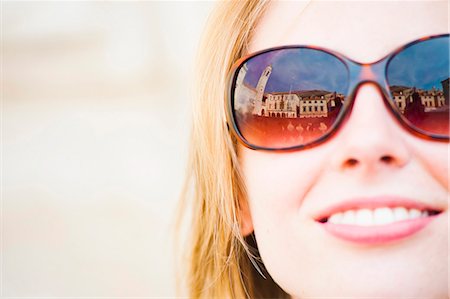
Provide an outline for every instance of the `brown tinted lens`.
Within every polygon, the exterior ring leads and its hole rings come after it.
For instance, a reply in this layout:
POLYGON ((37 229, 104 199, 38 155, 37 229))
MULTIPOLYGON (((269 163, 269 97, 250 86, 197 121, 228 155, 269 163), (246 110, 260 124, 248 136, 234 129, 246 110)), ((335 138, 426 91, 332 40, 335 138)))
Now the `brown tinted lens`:
POLYGON ((398 53, 389 63, 387 70, 387 77, 390 87, 391 95, 400 111, 403 118, 414 128, 426 134, 431 134, 445 136, 449 136, 449 45, 449 37, 445 36, 427 40, 414 44, 398 53))
POLYGON ((336 57, 323 51, 306 48, 291 48, 275 50, 257 55, 246 61, 237 72, 232 101, 233 115, 237 129, 243 138, 252 146, 274 149, 286 148, 308 144, 319 139, 329 132, 342 108, 348 87, 348 70, 342 61, 336 57))

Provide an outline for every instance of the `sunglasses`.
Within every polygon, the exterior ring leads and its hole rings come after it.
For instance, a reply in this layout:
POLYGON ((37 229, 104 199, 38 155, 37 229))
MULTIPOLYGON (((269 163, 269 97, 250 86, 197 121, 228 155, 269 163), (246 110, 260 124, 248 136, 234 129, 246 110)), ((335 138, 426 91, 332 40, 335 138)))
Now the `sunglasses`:
POLYGON ((438 141, 449 141, 449 33, 425 37, 409 43, 399 48, 378 61, 370 64, 362 64, 352 60, 339 53, 318 47, 297 45, 271 48, 243 57, 235 63, 229 76, 230 80, 226 106, 228 122, 232 132, 244 145, 252 149, 273 150, 288 150, 306 148, 325 141, 337 131, 352 109, 357 89, 362 84, 370 82, 375 84, 384 97, 384 104, 407 130, 420 137, 438 141))

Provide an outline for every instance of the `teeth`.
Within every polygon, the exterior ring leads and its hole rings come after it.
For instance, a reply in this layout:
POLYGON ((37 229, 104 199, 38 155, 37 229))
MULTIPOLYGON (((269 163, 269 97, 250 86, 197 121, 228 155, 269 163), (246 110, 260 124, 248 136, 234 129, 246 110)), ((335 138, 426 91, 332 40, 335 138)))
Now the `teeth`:
POLYGON ((333 223, 340 223, 342 222, 343 214, 344 213, 338 213, 334 214, 330 217, 328 218, 328 222, 333 223))
POLYGON ((403 207, 397 207, 393 209, 394 213, 394 215, 395 221, 399 221, 408 220, 409 218, 409 214, 407 209, 403 207))
POLYGON ((421 216, 421 211, 416 209, 410 209, 409 212, 409 218, 412 219, 420 218, 421 216))
POLYGON ((424 217, 428 217, 429 214, 428 211, 421 211, 417 209, 407 209, 403 207, 399 207, 393 208, 384 207, 382 208, 378 208, 374 210, 367 209, 349 210, 342 212, 336 213, 330 216, 327 221, 328 222, 336 224, 341 224, 365 226, 383 225, 395 222, 424 217))
POLYGON ((355 211, 353 210, 347 210, 343 215, 343 217, 341 221, 341 224, 354 224, 355 222, 355 211))
POLYGON ((371 210, 367 209, 361 209, 356 211, 356 224, 363 226, 368 226, 373 225, 373 214, 371 210))
POLYGON ((393 211, 389 208, 376 208, 374 212, 374 222, 376 225, 380 225, 387 224, 394 222, 394 215, 393 211))

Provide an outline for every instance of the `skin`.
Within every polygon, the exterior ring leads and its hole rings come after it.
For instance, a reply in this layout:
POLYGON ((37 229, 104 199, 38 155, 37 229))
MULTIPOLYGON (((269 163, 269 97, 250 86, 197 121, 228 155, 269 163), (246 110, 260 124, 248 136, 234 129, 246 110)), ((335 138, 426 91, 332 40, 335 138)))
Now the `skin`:
MULTIPOLYGON (((364 298, 426 298, 441 299, 448 298, 448 204, 449 194, 448 143, 426 140, 413 135, 400 125, 383 104, 383 97, 373 84, 366 84, 359 87, 350 117, 333 138, 318 146, 306 150, 278 153, 248 149, 240 145, 238 149, 248 193, 248 206, 242 208, 243 217, 242 232, 247 235, 254 230, 261 257, 271 276, 292 298, 364 298), (351 198, 383 195, 398 195, 440 207, 444 212, 421 231, 409 237, 387 244, 367 246, 341 240, 324 231, 313 218, 316 213, 331 205, 351 198)), ((416 1, 412 2, 398 1, 351 2, 339 1, 335 2, 312 2, 305 9, 305 2, 273 2, 256 29, 256 34, 250 45, 250 52, 286 44, 310 44, 332 49, 361 62, 377 61, 394 49, 420 37, 448 32, 447 2, 416 1)))

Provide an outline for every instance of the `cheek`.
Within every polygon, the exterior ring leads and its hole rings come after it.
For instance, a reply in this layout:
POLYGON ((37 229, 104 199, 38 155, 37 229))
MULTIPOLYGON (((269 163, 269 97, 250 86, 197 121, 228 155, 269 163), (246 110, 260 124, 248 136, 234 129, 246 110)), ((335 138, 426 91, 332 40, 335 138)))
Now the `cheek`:
MULTIPOLYGON (((239 154, 245 180, 253 225, 260 249, 266 251, 270 250, 276 244, 284 243, 287 250, 286 240, 292 239, 293 234, 298 234, 299 230, 293 231, 293 228, 306 229, 308 221, 312 224, 314 220, 308 217, 303 208, 305 198, 310 191, 317 183, 323 173, 327 155, 324 150, 318 149, 314 151, 302 151, 282 154, 250 150, 246 148, 242 148, 239 154)), ((299 237, 304 238, 305 234, 299 237)))
MULTIPOLYGON (((450 144, 446 142, 431 142, 424 140, 415 140, 419 142, 411 142, 411 150, 413 155, 421 165, 423 170, 444 188, 447 192, 450 191, 449 176, 449 164, 450 144)), ((414 138, 413 136, 408 138, 414 138)))
POLYGON ((292 281, 287 284, 295 284, 294 276, 296 280, 300 274, 296 265, 302 264, 307 265, 307 269, 313 269, 313 265, 319 263, 317 252, 313 246, 315 235, 314 220, 308 217, 303 208, 304 199, 315 185, 322 174, 326 160, 324 151, 320 150, 278 154, 259 151, 254 151, 243 148, 239 153, 249 200, 252 221, 261 258, 272 276, 280 284, 292 281), (306 261, 300 257, 305 256, 313 257, 306 261), (300 249, 298 244, 304 244, 300 249))
POLYGON ((297 213, 305 195, 314 184, 321 173, 321 164, 316 162, 321 160, 318 153, 301 152, 280 154, 274 153, 250 150, 246 148, 242 148, 239 155, 244 174, 244 178, 247 189, 253 219, 254 223, 263 216, 269 216, 274 219, 264 219, 264 222, 273 222, 279 219, 285 218, 287 212, 289 214, 297 213))

